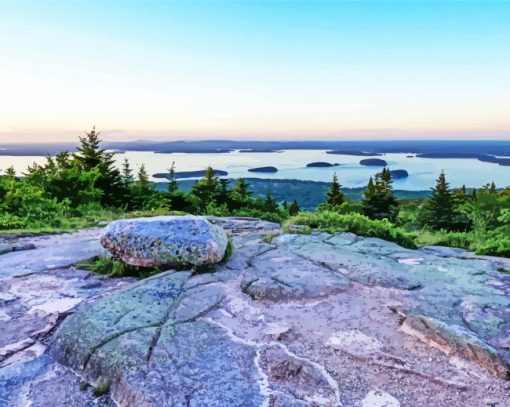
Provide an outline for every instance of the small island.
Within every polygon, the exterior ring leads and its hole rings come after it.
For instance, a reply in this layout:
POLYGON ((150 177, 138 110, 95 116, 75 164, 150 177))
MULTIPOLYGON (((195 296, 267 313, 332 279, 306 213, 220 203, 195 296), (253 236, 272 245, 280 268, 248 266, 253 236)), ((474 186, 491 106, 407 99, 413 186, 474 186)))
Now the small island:
MULTIPOLYGON (((396 180, 400 179, 404 179, 408 177, 409 175, 409 174, 406 170, 402 169, 399 169, 395 170, 391 170, 390 172, 392 179, 396 180)), ((381 173, 379 173, 375 176, 379 177, 383 174, 381 173)))
MULTIPOLYGON (((205 176, 206 170, 199 170, 195 171, 185 171, 175 172, 175 178, 179 179, 190 178, 196 178, 203 177, 205 176)), ((227 176, 229 172, 221 170, 215 169, 213 170, 216 177, 217 176, 227 176)), ((152 175, 155 178, 159 178, 168 179, 169 174, 167 173, 157 173, 152 175)))
POLYGON ((387 166, 387 162, 385 160, 376 158, 370 158, 368 159, 364 159, 360 161, 360 165, 367 166, 383 166, 381 167, 387 166))
POLYGON ((242 153, 281 153, 282 151, 269 148, 265 149, 263 148, 259 148, 261 149, 241 149, 237 152, 242 153))
POLYGON ((384 155, 382 153, 372 152, 363 151, 349 150, 330 150, 325 152, 327 153, 325 154, 343 155, 362 156, 380 156, 384 155))
POLYGON ((263 173, 275 173, 279 170, 275 167, 271 166, 266 166, 264 167, 260 167, 248 169, 248 172, 263 173))
POLYGON ((332 164, 333 163, 323 162, 314 162, 307 164, 306 167, 310 168, 319 168, 330 167, 334 166, 339 165, 338 163, 332 164))

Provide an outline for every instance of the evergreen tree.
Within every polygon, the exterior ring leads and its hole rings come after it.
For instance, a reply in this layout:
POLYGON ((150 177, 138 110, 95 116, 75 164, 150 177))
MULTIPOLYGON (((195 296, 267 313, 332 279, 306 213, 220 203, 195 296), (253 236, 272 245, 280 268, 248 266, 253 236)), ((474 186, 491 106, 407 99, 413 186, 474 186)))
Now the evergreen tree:
POLYGON ((248 207, 253 205, 253 202, 251 198, 251 193, 249 190, 249 184, 246 183, 244 178, 238 178, 230 194, 230 204, 232 209, 239 209, 248 207))
POLYGON ((251 192, 249 192, 249 184, 245 182, 245 178, 238 178, 234 187, 232 191, 235 194, 243 201, 249 200, 251 196, 251 192))
POLYGON ((325 204, 330 207, 337 207, 342 205, 345 201, 344 195, 341 191, 341 185, 339 184, 337 175, 334 173, 332 182, 329 190, 326 196, 325 204))
POLYGON ((168 191, 171 195, 178 191, 178 184, 176 179, 175 168, 175 162, 173 162, 168 170, 168 176, 167 174, 168 182, 168 191))
POLYGON ((456 226, 455 221, 456 214, 455 207, 455 203, 447 181, 444 172, 441 172, 436 182, 436 186, 432 189, 432 193, 430 197, 426 199, 420 216, 422 224, 436 230, 444 229, 447 230, 454 230, 456 226))
POLYGON ((389 169, 385 168, 379 176, 376 176, 375 182, 371 177, 364 193, 364 197, 362 201, 362 206, 364 215, 372 219, 387 219, 394 222, 398 214, 398 203, 393 192, 391 174, 389 169))
POLYGON ((129 162, 127 158, 125 158, 122 167, 122 176, 121 174, 123 184, 127 186, 133 183, 134 179, 133 178, 133 173, 129 162))
POLYGON ((80 145, 78 148, 78 153, 74 154, 75 161, 83 171, 89 171, 97 169, 99 174, 94 186, 102 191, 101 202, 105 205, 110 205, 119 206, 123 205, 126 194, 126 188, 123 184, 120 171, 114 166, 113 152, 108 152, 100 147, 101 140, 99 138, 100 133, 95 131, 95 125, 90 132, 85 132, 85 136, 80 138, 80 145))
POLYGON ((390 170, 386 167, 384 167, 382 171, 380 176, 381 180, 385 183, 388 188, 391 188, 392 183, 392 179, 390 170))
POLYGON ((265 212, 272 213, 276 213, 279 211, 278 204, 274 198, 273 197, 271 191, 267 191, 266 197, 262 206, 262 208, 265 212))
POLYGON ((219 182, 218 192, 217 199, 217 204, 220 205, 227 205, 227 207, 230 207, 231 197, 231 193, 229 180, 227 179, 220 179, 219 182))
POLYGON ((300 208, 296 200, 294 200, 291 204, 288 209, 289 215, 293 216, 297 215, 300 211, 300 208))
POLYGON ((455 216, 452 220, 452 230, 461 231, 465 231, 470 230, 472 226, 472 222, 466 214, 463 209, 467 203, 471 202, 471 197, 467 194, 465 185, 461 185, 463 186, 453 191, 452 196, 455 216))
POLYGON ((11 166, 5 170, 5 175, 8 177, 15 178, 16 176, 16 172, 13 166, 11 166))
POLYGON ((141 189, 149 189, 150 184, 149 179, 149 177, 144 164, 142 164, 139 169, 137 176, 136 182, 137 186, 141 189))
POLYGON ((196 182, 192 188, 192 193, 198 200, 198 209, 200 213, 204 213, 206 209, 208 204, 211 202, 215 203, 218 195, 219 189, 219 181, 217 176, 216 178, 214 171, 211 167, 207 167, 204 177, 200 180, 196 182))

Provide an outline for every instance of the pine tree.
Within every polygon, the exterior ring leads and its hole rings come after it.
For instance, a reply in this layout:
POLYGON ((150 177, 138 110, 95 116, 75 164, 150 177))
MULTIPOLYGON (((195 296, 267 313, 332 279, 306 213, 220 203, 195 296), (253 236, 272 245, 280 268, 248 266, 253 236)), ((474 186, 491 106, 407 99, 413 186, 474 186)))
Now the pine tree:
POLYGON ((11 166, 5 170, 5 174, 7 177, 14 178, 16 177, 16 172, 13 166, 11 166))
POLYGON ((452 221, 452 230, 461 231, 466 231, 471 229, 472 223, 468 216, 464 213, 462 209, 465 205, 471 201, 471 197, 467 194, 465 185, 461 185, 463 186, 453 191, 452 196, 453 204, 455 215, 452 221))
POLYGON ((297 215, 300 211, 300 208, 296 200, 294 200, 291 204, 288 209, 289 215, 293 216, 297 215))
POLYGON ((92 169, 103 163, 108 157, 111 158, 112 154, 106 153, 105 150, 100 148, 101 141, 99 138, 100 132, 96 132, 94 125, 90 132, 85 132, 85 136, 79 137, 80 145, 78 148, 78 153, 75 158, 80 162, 83 169, 88 170, 92 169))
POLYGON ((376 176, 375 182, 371 177, 364 193, 364 197, 362 201, 362 206, 364 215, 372 219, 387 219, 394 222, 398 214, 398 202, 397 202, 393 192, 391 174, 389 170, 385 168, 380 175, 376 176))
POLYGON ((100 147, 101 140, 99 138, 100 132, 96 132, 95 127, 89 132, 85 132, 85 136, 80 138, 80 145, 77 153, 73 155, 75 161, 81 170, 86 171, 98 170, 99 174, 96 180, 94 187, 102 191, 101 202, 105 205, 110 205, 119 206, 123 205, 126 194, 126 188, 122 181, 121 174, 119 170, 114 166, 113 152, 108 152, 100 147))
POLYGON ((456 213, 454 200, 444 173, 442 171, 436 182, 436 186, 432 190, 431 196, 425 201, 422 212, 421 219, 421 223, 435 230, 445 229, 446 230, 451 230, 455 229, 455 219, 456 213))
POLYGON ((218 192, 217 199, 217 204, 220 205, 226 205, 230 208, 231 195, 230 184, 228 179, 220 179, 219 182, 218 192))
POLYGON ((122 167, 122 176, 121 174, 123 184, 127 186, 133 183, 133 173, 129 162, 127 158, 125 158, 122 167))
POLYGON ((273 197, 271 191, 267 191, 266 197, 263 204, 263 209, 265 212, 272 213, 277 213, 279 209, 278 207, 278 203, 276 201, 273 197))
POLYGON ((382 171, 380 176, 381 180, 385 183, 388 188, 391 188, 392 183, 392 179, 390 170, 386 167, 384 167, 382 171))
POLYGON ((337 207, 342 205, 345 201, 344 195, 341 191, 341 185, 339 184, 337 175, 334 173, 332 182, 329 190, 326 196, 325 204, 330 207, 337 207))
POLYGON ((175 168, 175 162, 172 162, 172 164, 168 170, 168 176, 167 174, 168 182, 168 191, 171 195, 178 191, 178 184, 176 179, 175 168))
POLYGON ((245 178, 238 178, 234 187, 232 191, 232 193, 236 195, 241 201, 245 201, 250 199, 251 193, 250 191, 249 193, 249 184, 245 182, 245 178))
POLYGON ((192 193, 198 200, 198 210, 202 213, 204 212, 208 204, 212 202, 215 203, 219 190, 219 181, 217 176, 216 178, 214 171, 211 167, 207 167, 204 177, 200 180, 196 182, 192 188, 192 193))
POLYGON ((141 190, 146 190, 150 189, 150 184, 149 177, 144 164, 142 164, 139 169, 137 176, 136 183, 137 187, 141 190))

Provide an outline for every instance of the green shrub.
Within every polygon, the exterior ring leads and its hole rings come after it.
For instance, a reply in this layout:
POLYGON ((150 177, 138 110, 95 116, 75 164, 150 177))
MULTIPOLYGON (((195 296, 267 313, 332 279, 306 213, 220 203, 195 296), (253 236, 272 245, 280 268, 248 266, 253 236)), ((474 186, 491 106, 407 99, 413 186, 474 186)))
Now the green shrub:
POLYGON ((141 278, 146 278, 162 271, 160 268, 149 268, 130 266, 119 260, 108 256, 104 255, 97 257, 81 261, 75 264, 76 269, 88 270, 99 274, 111 277, 120 277, 129 276, 141 278))
POLYGON ((414 235, 406 232, 402 229, 397 227, 387 220, 372 220, 365 216, 357 213, 344 214, 328 211, 322 211, 318 212, 311 212, 301 213, 289 219, 285 224, 286 229, 292 230, 292 226, 301 225, 307 226, 313 229, 317 229, 332 233, 345 232, 351 232, 358 235, 368 237, 375 237, 394 242, 402 246, 409 248, 415 248, 414 235))
POLYGON ((25 226, 25 222, 20 218, 18 216, 7 213, 4 213, 0 214, 0 229, 3 230, 21 229, 25 226))
POLYGON ((510 257, 510 226, 505 226, 494 229, 487 234, 486 239, 477 246, 476 251, 477 254, 486 255, 500 256, 505 257, 510 257))
POLYGON ((434 231, 424 229, 417 233, 416 242, 418 246, 442 246, 455 247, 472 250, 476 247, 476 241, 473 232, 452 232, 444 230, 434 231))
POLYGON ((258 209, 247 208, 245 209, 241 209, 233 211, 232 216, 249 217, 256 218, 276 223, 280 223, 283 221, 283 217, 281 213, 277 212, 272 213, 263 211, 258 209))

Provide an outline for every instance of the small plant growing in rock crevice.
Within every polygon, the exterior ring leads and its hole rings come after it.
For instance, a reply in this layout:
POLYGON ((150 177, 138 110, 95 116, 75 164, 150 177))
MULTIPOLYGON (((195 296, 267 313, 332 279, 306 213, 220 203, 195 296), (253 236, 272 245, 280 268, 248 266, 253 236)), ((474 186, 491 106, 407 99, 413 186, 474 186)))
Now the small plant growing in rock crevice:
POLYGON ((95 398, 96 397, 101 397, 101 396, 109 394, 110 390, 110 383, 105 381, 104 382, 100 382, 98 385, 93 388, 92 392, 95 398))
POLYGON ((105 275, 109 277, 124 277, 128 276, 140 278, 146 278, 166 270, 158 268, 148 268, 132 266, 128 265, 120 260, 109 256, 104 255, 81 261, 75 264, 75 267, 79 269, 91 271, 98 274, 105 275))
MULTIPOLYGON (((181 266, 163 269, 159 267, 148 268, 144 267, 131 266, 116 258, 106 255, 102 255, 77 262, 74 266, 78 269, 85 270, 110 277, 135 277, 143 279, 168 270, 182 271, 191 270, 195 274, 213 272, 216 265, 195 266, 187 264, 181 266)), ((232 255, 234 248, 233 244, 230 240, 226 247, 225 254, 220 264, 224 264, 232 255)))

